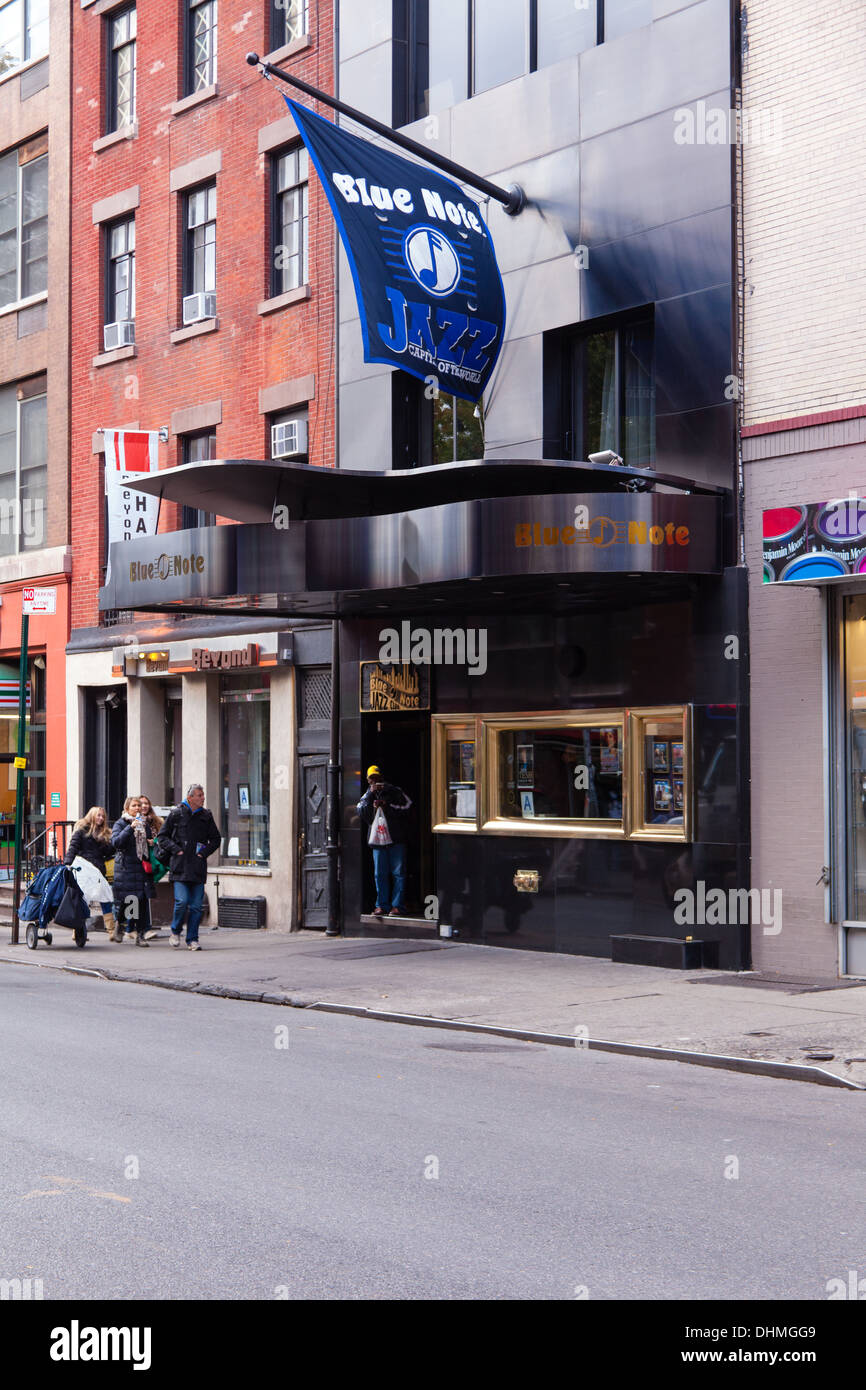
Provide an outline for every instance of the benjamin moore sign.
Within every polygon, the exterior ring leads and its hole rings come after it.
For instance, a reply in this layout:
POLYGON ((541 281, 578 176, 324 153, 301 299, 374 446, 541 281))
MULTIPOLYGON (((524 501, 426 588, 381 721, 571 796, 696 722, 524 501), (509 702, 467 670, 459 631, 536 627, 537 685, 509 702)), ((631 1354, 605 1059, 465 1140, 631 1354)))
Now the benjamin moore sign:
POLYGON ((855 497, 840 500, 783 506, 763 511, 763 583, 790 582, 823 583, 853 576, 866 577, 866 501, 855 497))
POLYGON ((336 218, 355 284, 366 361, 386 363, 422 379, 435 376, 440 389, 476 402, 482 396, 502 346, 505 322, 505 297, 491 237, 477 204, 452 180, 347 132, 286 97, 336 218))

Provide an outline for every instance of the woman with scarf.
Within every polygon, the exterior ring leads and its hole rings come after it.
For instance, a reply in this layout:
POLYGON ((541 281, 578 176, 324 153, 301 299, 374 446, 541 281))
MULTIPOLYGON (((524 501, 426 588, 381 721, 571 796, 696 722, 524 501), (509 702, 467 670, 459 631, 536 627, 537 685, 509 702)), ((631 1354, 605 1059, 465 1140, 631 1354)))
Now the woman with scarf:
POLYGON ((110 841, 116 852, 113 883, 115 916, 121 929, 125 929, 128 939, 139 946, 148 946, 145 933, 151 929, 149 901, 155 894, 148 841, 148 827, 141 813, 141 804, 139 796, 128 796, 125 802, 123 814, 114 825, 110 841))
MULTIPOLYGON (((104 876, 107 861, 114 857, 106 811, 103 807, 93 806, 75 825, 64 860, 65 865, 71 865, 76 857, 80 856, 94 866, 104 876)), ((113 904, 110 900, 100 904, 109 941, 122 942, 122 934, 112 913, 113 904)))
MULTIPOLYGON (((140 794, 138 799, 140 803, 140 813, 145 823, 148 843, 151 854, 155 853, 155 840, 164 821, 156 812, 149 797, 144 794, 140 794)), ((149 927, 144 936, 148 941, 159 936, 158 928, 149 927)), ((154 876, 154 890, 158 877, 154 876)))

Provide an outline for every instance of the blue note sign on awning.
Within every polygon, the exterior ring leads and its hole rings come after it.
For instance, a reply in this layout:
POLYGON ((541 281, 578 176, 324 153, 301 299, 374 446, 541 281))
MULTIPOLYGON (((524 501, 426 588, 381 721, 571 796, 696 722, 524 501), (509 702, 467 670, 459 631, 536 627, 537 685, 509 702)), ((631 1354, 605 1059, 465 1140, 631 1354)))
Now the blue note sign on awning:
POLYGON ((435 378, 439 389, 476 402, 482 396, 502 347, 505 323, 505 297, 492 239, 477 204, 456 183, 438 173, 355 136, 285 97, 332 207, 353 276, 360 315, 366 361, 386 363, 422 379, 435 378))

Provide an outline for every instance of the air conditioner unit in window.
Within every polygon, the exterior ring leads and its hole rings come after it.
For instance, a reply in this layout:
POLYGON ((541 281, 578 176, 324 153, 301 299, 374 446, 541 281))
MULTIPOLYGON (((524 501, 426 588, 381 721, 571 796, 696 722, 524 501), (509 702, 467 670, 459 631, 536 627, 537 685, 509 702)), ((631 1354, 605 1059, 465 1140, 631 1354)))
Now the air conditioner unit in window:
POLYGON ((201 292, 184 297, 182 307, 184 324, 190 324, 215 317, 216 313, 216 296, 214 292, 201 292))
POLYGON ((308 422, 304 419, 297 419, 273 425, 271 429, 271 458, 286 458, 301 455, 306 455, 308 448, 308 422))
POLYGON ((104 348, 105 352, 128 345, 133 345, 135 341, 135 323, 131 320, 124 320, 104 325, 104 348))

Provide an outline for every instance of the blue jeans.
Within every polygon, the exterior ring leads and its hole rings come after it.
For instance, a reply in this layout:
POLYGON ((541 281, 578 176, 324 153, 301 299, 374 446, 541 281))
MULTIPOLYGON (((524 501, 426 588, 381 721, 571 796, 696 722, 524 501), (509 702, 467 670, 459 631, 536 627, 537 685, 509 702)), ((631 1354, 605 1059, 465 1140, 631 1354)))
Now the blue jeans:
POLYGON ((404 898, 406 846, 402 844, 393 844, 389 846, 373 847, 374 867, 377 896, 376 906, 386 913, 393 908, 402 910, 404 898), (394 882, 393 896, 391 890, 391 881, 392 875, 394 882))
POLYGON ((179 935, 182 929, 184 917, 188 910, 186 936, 187 945, 198 940, 198 931, 201 918, 205 885, 203 881, 199 883, 175 881, 173 885, 174 891, 174 910, 171 928, 172 934, 179 935))

